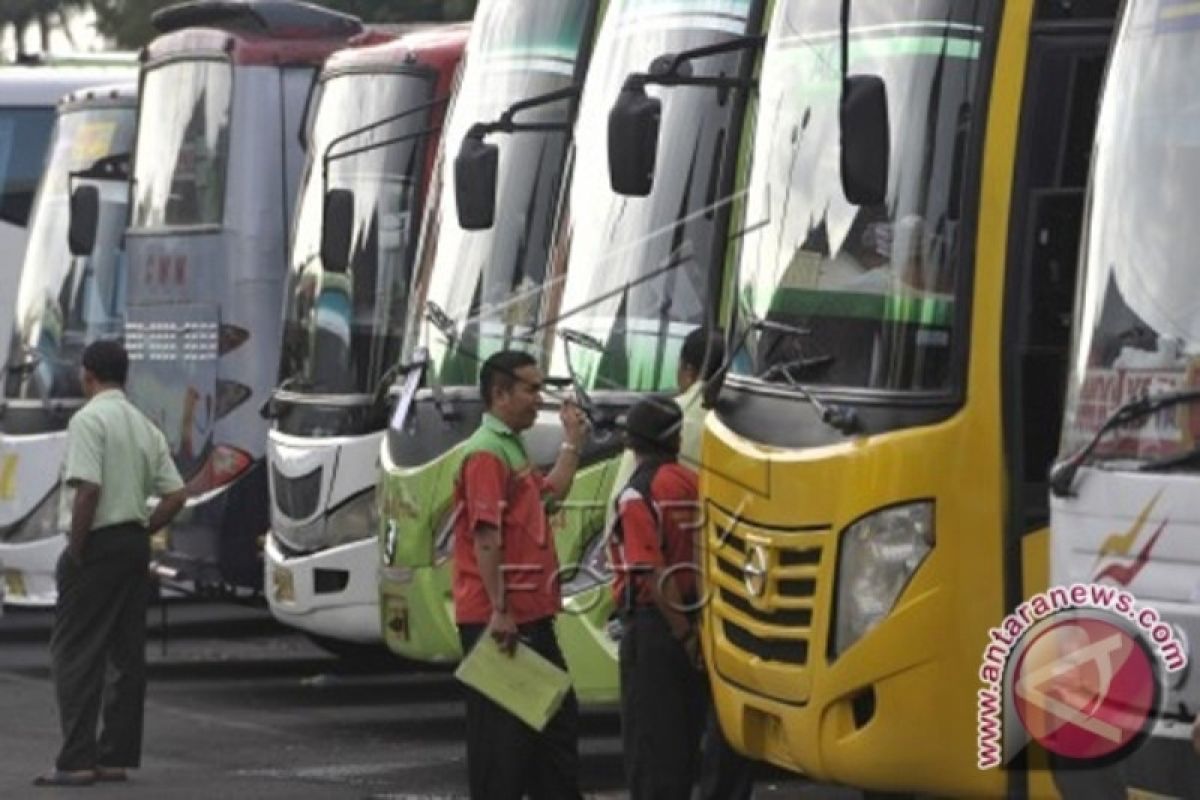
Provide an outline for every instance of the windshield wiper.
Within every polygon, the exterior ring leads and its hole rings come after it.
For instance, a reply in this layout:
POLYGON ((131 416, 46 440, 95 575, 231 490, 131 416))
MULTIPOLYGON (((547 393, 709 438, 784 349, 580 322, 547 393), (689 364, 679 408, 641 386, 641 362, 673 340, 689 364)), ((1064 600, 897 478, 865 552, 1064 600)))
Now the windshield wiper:
POLYGON ((1126 402, 1113 411, 1087 443, 1074 454, 1055 463, 1049 472, 1049 488, 1056 497, 1071 497, 1075 476, 1106 434, 1113 430, 1172 406, 1200 400, 1200 390, 1186 390, 1139 396, 1126 402))
MULTIPOLYGON (((743 308, 743 312, 750 318, 736 345, 728 351, 724 362, 712 375, 705 386, 704 401, 706 407, 712 407, 723 385, 728 372, 739 353, 744 349, 751 333, 756 332, 766 332, 789 336, 804 337, 812 334, 810 329, 758 318, 743 308)), ((837 358, 829 353, 809 358, 795 360, 789 363, 789 367, 809 369, 820 366, 827 366, 833 363, 837 358)))
MULTIPOLYGON (((821 354, 816 356, 798 358, 772 365, 757 377, 767 383, 780 378, 814 407, 822 421, 845 435, 860 432, 861 426, 857 414, 852 409, 826 403, 818 398, 811 390, 796 379, 794 371, 805 372, 826 367, 834 363, 837 357, 832 354, 821 354)), ((751 332, 767 332, 785 336, 804 337, 812 334, 810 329, 759 318, 744 308, 743 312, 750 318, 735 347, 729 350, 725 361, 706 383, 703 393, 703 405, 709 409, 714 406, 733 363, 738 355, 745 347, 751 332)))
POLYGON ((1166 471, 1200 461, 1200 446, 1196 446, 1185 451, 1138 464, 1137 471, 1142 472, 1153 472, 1166 471))
POLYGON ((860 423, 857 415, 853 409, 825 403, 792 375, 791 369, 810 369, 814 366, 832 363, 833 356, 822 356, 814 358, 801 358, 772 365, 758 377, 768 383, 780 377, 793 390, 811 404, 822 421, 846 436, 860 431, 860 423))
POLYGON ((434 301, 428 300, 426 304, 426 318, 445 336, 449 343, 453 345, 457 343, 459 337, 456 324, 449 314, 434 301))
POLYGON ((577 345, 602 353, 606 350, 605 345, 598 339, 581 331, 565 327, 559 327, 558 332, 559 336, 566 342, 577 345))
POLYGON ((603 354, 606 348, 598 339, 580 331, 565 327, 558 327, 557 333, 564 343, 567 370, 574 389, 576 401, 591 424, 594 430, 599 430, 601 426, 610 421, 601 419, 598 409, 584 386, 583 382, 574 368, 570 350, 572 344, 584 347, 603 354))

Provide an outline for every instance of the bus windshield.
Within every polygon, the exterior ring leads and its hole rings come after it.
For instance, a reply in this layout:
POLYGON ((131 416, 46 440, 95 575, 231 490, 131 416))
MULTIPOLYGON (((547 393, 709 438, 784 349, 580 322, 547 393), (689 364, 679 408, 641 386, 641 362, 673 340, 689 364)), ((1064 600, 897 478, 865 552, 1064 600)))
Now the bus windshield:
MULTIPOLYGON (((1128 4, 1111 58, 1099 115, 1080 263, 1084 276, 1069 375, 1063 452, 1071 452, 1093 436, 1117 407, 1137 396, 1200 388, 1200 297, 1194 260, 1200 249, 1200 230, 1192 225, 1190 197, 1200 198, 1200 94, 1194 85, 1192 67, 1200 68, 1200 11, 1186 4, 1159 0, 1128 4)), ((1093 453, 1098 457, 1134 463, 1170 458, 1195 447, 1200 435, 1200 404, 1181 402, 1104 436, 1093 453)))
MULTIPOLYGON (((537 324, 569 134, 562 132, 536 132, 494 137, 500 148, 495 225, 486 231, 465 231, 458 224, 453 187, 454 159, 468 129, 477 122, 493 121, 513 103, 567 87, 576 82, 579 55, 595 4, 578 0, 503 0, 486 4, 474 21, 460 85, 449 117, 423 231, 415 296, 421 301, 411 304, 407 344, 427 344, 439 382, 448 385, 475 385, 480 360, 503 347, 532 348, 531 334, 537 324), (458 323, 459 338, 451 343, 425 321, 426 300, 434 302, 458 323)), ((519 116, 520 122, 571 122, 571 101, 559 101, 528 110, 519 116)))
POLYGON ((232 68, 229 62, 215 59, 173 61, 150 69, 144 74, 141 97, 142 109, 134 168, 134 196, 131 228, 153 229, 220 225, 222 221, 229 145, 232 87, 232 68))
POLYGON ((54 122, 54 110, 52 106, 40 107, 0 107, 0 221, 21 228, 27 226, 48 140, 48 133, 54 122))
MULTIPOLYGON (((661 0, 624 0, 606 12, 617 24, 607 24, 599 41, 577 124, 576 158, 562 235, 568 255, 557 324, 586 333, 604 345, 603 353, 556 345, 550 368, 554 374, 567 374, 566 359, 590 389, 664 390, 674 388, 679 351, 688 332, 704 324, 718 288, 712 262, 719 250, 715 241, 718 198, 713 197, 722 168, 721 159, 739 98, 707 87, 647 88, 663 102, 659 150, 652 193, 646 198, 620 196, 611 189, 607 159, 608 116, 628 73, 648 71, 652 61, 660 56, 723 42, 746 34, 751 0, 716 0, 685 5, 661 0)), ((740 55, 734 54, 695 60, 691 65, 694 75, 737 75, 740 55)))
POLYGON ((813 384, 890 392, 946 392, 951 390, 955 310, 964 286, 960 217, 967 135, 983 108, 981 54, 996 8, 989 2, 859 0, 852 5, 849 36, 849 73, 880 76, 886 85, 891 144, 890 171, 885 202, 876 206, 852 206, 844 196, 840 173, 841 4, 815 0, 789 0, 776 9, 765 55, 744 230, 738 240, 738 319, 747 331, 749 357, 735 360, 734 371, 749 376, 788 376, 813 384))
POLYGON ((123 256, 119 240, 126 221, 128 183, 121 180, 92 180, 80 177, 72 185, 68 174, 86 170, 103 158, 130 153, 134 136, 136 111, 132 106, 86 109, 65 113, 59 118, 48 164, 34 207, 29 244, 17 294, 15 336, 9 362, 10 367, 28 364, 30 368, 9 370, 5 395, 11 398, 82 398, 76 370, 84 347, 95 338, 120 333, 124 301, 123 256), (95 185, 100 195, 101 205, 96 242, 91 256, 72 256, 68 248, 69 196, 72 186, 84 183, 95 185))
POLYGON ((398 359, 415 240, 413 219, 428 140, 419 134, 429 128, 430 110, 421 111, 334 143, 335 138, 433 100, 430 77, 413 73, 351 73, 332 76, 322 84, 311 137, 310 157, 295 222, 285 322, 282 374, 286 389, 315 394, 365 394, 373 392, 384 372, 398 359), (353 192, 353 231, 347 269, 343 273, 324 267, 320 257, 325 188, 353 192), (328 159, 328 185, 323 185, 323 161, 328 159), (377 146, 408 135, 408 140, 377 146))

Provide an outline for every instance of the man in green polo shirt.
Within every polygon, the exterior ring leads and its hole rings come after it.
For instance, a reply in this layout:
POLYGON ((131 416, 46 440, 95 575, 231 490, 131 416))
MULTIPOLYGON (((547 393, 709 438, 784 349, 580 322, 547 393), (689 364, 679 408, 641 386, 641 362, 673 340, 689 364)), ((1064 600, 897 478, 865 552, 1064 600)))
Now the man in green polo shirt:
POLYGON ((166 525, 184 505, 186 494, 163 434, 127 400, 122 390, 128 369, 128 356, 120 343, 103 339, 88 346, 82 356, 81 383, 88 402, 69 422, 64 484, 73 491, 68 544, 56 568, 58 599, 50 649, 64 743, 52 771, 35 779, 35 785, 88 785, 96 780, 125 781, 126 769, 139 767, 145 691, 145 649, 149 535, 166 525), (162 498, 150 514, 147 501, 154 496, 162 498), (97 741, 96 728, 103 711, 103 731, 97 741), (106 670, 112 675, 105 692, 106 670))

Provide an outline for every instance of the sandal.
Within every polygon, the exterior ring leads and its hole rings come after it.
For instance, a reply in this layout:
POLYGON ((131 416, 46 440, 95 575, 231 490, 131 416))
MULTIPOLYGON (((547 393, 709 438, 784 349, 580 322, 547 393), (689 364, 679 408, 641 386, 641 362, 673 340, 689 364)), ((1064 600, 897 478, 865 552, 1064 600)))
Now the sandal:
POLYGON ((81 787, 90 786, 97 780, 94 771, 69 771, 56 769, 34 778, 33 785, 41 787, 81 787))

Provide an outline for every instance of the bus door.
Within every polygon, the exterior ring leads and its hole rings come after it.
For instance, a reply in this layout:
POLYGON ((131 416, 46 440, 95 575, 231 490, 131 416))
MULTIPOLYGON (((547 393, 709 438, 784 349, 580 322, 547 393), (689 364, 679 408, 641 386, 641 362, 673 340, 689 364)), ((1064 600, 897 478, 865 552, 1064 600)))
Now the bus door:
POLYGON ((1030 46, 1012 197, 1003 341, 1003 412, 1005 449, 1010 488, 1006 549, 1006 610, 1012 611, 1024 598, 1046 586, 1048 579, 1048 547, 1046 539, 1049 518, 1047 474, 1059 444, 1075 292, 1075 280, 1086 184, 1099 98, 1111 32, 1111 20, 1105 19, 1089 29, 1035 23, 1030 46))

